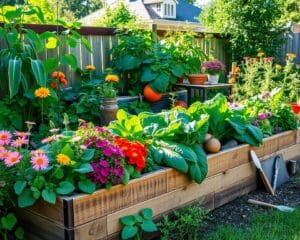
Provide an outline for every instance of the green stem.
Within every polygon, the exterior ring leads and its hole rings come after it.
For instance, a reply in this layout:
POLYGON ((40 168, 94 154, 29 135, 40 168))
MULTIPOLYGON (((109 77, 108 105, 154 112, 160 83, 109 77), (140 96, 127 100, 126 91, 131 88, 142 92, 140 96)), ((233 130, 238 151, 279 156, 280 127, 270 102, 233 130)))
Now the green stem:
POLYGON ((43 100, 42 98, 41 111, 42 124, 44 124, 43 113, 43 100))

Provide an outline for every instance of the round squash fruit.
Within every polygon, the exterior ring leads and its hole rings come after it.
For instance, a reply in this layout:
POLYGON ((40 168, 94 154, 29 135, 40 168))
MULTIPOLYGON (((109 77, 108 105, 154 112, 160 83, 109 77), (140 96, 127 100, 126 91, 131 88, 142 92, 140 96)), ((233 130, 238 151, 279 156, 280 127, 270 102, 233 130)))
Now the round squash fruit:
POLYGON ((210 138, 210 139, 206 141, 204 147, 205 145, 205 150, 210 153, 218 153, 221 149, 221 144, 219 140, 215 138, 210 138))
POLYGON ((145 98, 150 102, 154 102, 158 101, 162 98, 163 94, 162 93, 158 93, 152 89, 150 85, 148 83, 144 88, 144 89, 143 93, 145 98))
POLYGON ((174 104, 174 106, 181 106, 179 107, 187 108, 187 104, 183 101, 181 100, 177 100, 174 104))

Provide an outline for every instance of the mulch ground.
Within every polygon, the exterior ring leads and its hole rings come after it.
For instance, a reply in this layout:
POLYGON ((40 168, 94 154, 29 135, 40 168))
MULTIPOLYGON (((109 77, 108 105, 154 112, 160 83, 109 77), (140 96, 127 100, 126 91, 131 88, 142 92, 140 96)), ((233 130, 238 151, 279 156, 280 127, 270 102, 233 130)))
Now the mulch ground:
POLYGON ((202 236, 206 233, 213 232, 218 225, 230 225, 234 227, 243 227, 249 224, 250 217, 255 213, 261 213, 269 210, 266 208, 254 205, 247 202, 249 198, 274 204, 283 205, 294 207, 300 207, 300 173, 297 173, 295 176, 291 177, 289 181, 280 186, 276 191, 275 197, 267 193, 265 189, 260 188, 229 203, 209 213, 209 220, 205 222, 202 230, 200 236, 202 236))

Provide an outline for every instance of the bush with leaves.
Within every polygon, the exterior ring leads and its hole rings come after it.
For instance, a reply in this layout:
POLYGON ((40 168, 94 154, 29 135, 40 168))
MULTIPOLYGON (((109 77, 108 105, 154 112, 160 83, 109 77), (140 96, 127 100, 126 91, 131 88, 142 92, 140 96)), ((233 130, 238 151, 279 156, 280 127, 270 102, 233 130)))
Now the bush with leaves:
POLYGON ((274 56, 283 43, 283 35, 286 30, 284 26, 286 25, 278 22, 282 15, 282 2, 275 0, 251 0, 247 1, 241 0, 214 0, 211 4, 206 7, 200 16, 200 21, 208 28, 213 31, 220 32, 229 38, 230 45, 230 49, 232 53, 232 59, 236 61, 241 61, 244 56, 254 57, 258 51, 262 51, 266 53, 267 56, 274 56))

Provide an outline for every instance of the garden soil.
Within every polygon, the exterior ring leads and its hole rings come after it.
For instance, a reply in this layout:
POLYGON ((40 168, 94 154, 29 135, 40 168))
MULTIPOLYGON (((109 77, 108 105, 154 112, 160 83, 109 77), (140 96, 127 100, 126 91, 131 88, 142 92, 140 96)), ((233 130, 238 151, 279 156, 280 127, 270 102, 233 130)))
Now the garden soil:
POLYGON ((254 213, 262 213, 269 210, 268 208, 258 206, 248 203, 248 199, 253 199, 279 205, 284 205, 292 207, 300 207, 300 173, 298 172, 295 176, 291 177, 289 181, 280 186, 276 191, 276 195, 274 196, 270 195, 263 187, 258 188, 258 189, 231 202, 209 213, 209 220, 205 222, 200 235, 201 236, 205 235, 205 233, 213 232, 218 225, 230 225, 234 227, 244 227, 249 224, 249 220, 254 213))

